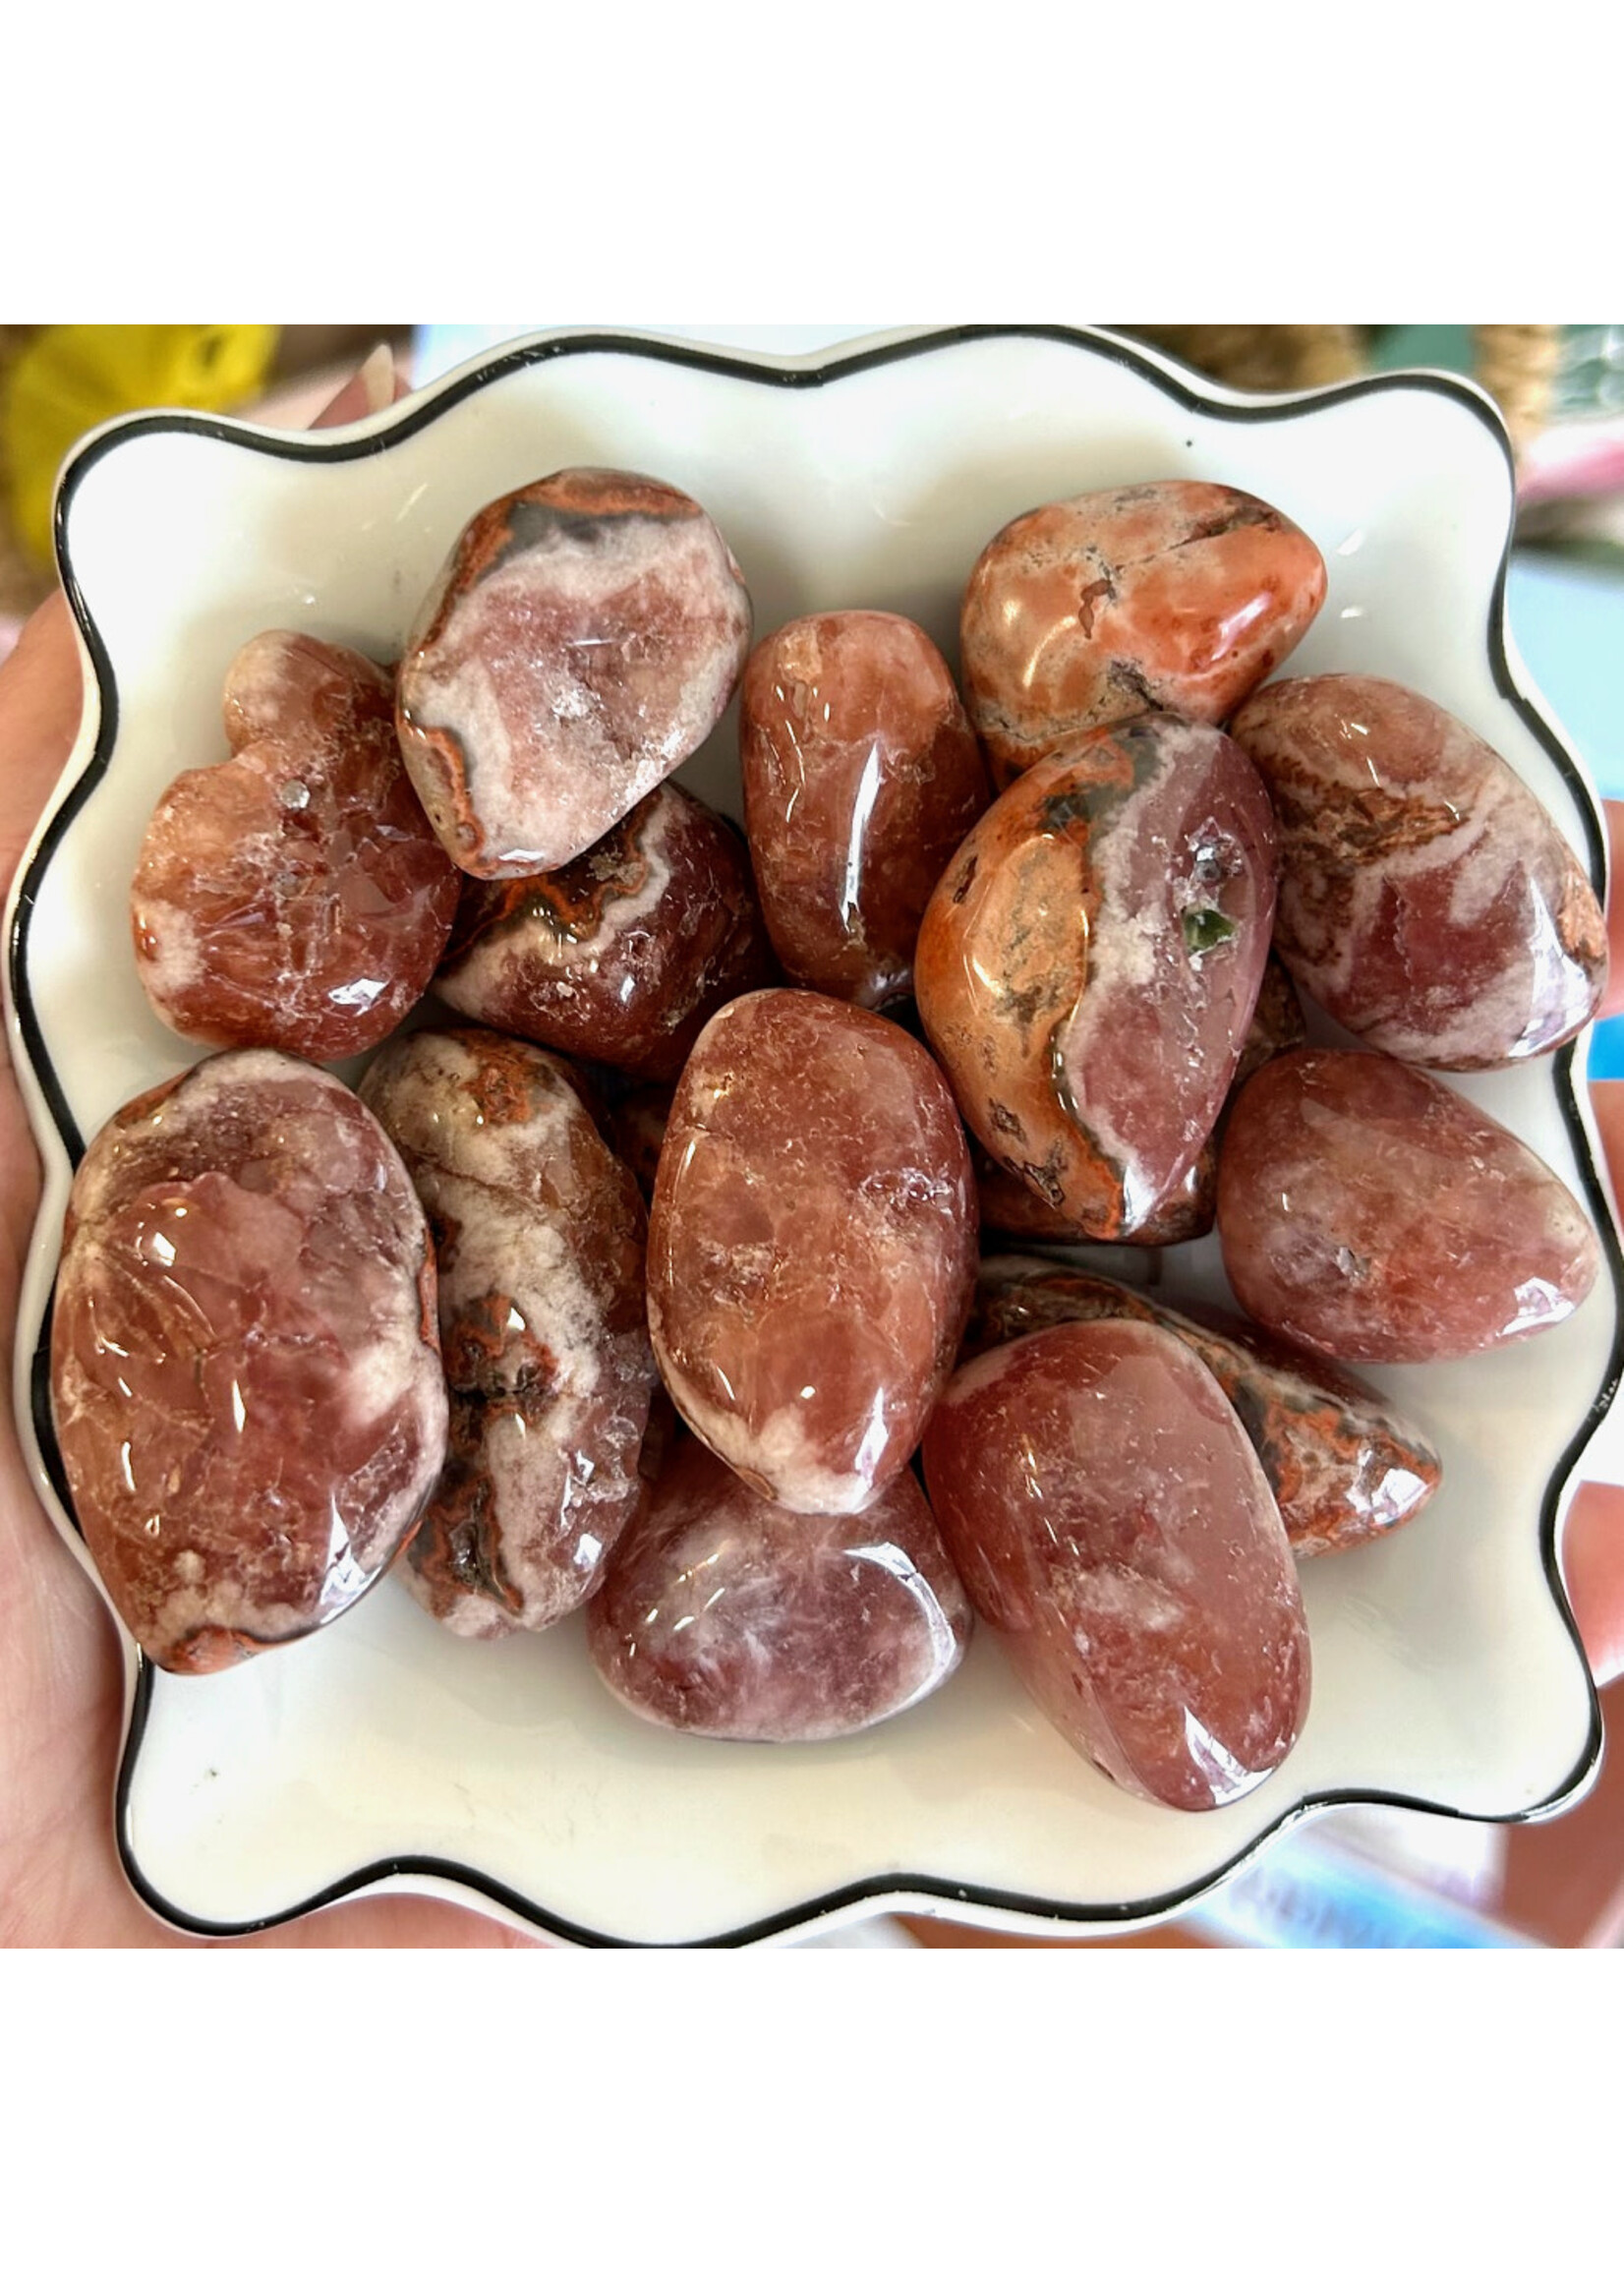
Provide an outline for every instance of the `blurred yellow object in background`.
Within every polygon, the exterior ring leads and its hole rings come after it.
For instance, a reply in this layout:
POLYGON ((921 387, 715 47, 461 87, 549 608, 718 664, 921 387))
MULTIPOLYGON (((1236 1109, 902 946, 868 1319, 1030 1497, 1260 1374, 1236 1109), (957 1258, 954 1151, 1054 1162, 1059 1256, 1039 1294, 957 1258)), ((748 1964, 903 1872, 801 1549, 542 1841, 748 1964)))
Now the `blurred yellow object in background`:
POLYGON ((279 327, 272 325, 47 325, 24 345, 4 378, 0 401, 0 460, 8 468, 10 512, 18 538, 27 552, 45 564, 52 557, 52 509, 57 472, 66 453, 83 435, 109 418, 136 410, 165 408, 223 411, 251 400, 263 390, 275 355, 279 327))

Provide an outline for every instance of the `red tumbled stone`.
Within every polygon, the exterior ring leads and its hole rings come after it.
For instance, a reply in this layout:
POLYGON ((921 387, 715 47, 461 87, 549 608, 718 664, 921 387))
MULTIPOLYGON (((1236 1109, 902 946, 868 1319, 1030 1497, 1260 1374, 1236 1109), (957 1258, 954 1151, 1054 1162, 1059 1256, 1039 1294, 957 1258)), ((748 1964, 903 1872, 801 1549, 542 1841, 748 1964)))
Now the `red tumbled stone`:
POLYGON ((1539 802, 1500 755, 1438 705, 1392 682, 1358 675, 1293 679, 1257 691, 1230 729, 1266 780, 1280 824, 1279 951, 1305 989, 1347 1029, 1391 1056, 1441 1069, 1490 1068, 1551 1050, 1582 1028, 1599 1004, 1607 969, 1606 929, 1600 905, 1573 851, 1539 802))
POLYGON ((415 1524, 446 1450, 446 1398, 435 1326, 435 1267, 427 1224, 403 1166, 376 1120, 334 1078, 277 1053, 245 1050, 212 1059, 124 1107, 89 1144, 70 1195, 52 1320, 52 1403, 58 1442, 83 1535, 122 1620, 151 1661, 172 1672, 208 1672, 321 1626, 352 1605, 384 1571, 415 1524))
POLYGON ((748 654, 752 611, 737 564, 714 522, 691 497, 664 483, 631 473, 588 468, 559 472, 485 506, 459 538, 409 637, 397 681, 400 739, 412 780, 448 854, 474 876, 501 877, 549 872, 577 858, 702 744, 723 714, 748 654))
POLYGON ((985 1265, 962 1354, 966 1357, 1051 1325, 1116 1318, 1137 1319, 1170 1331, 1207 1367, 1230 1401, 1257 1453, 1295 1551, 1300 1557, 1339 1551, 1385 1534, 1419 1513, 1436 1490, 1441 1474, 1437 1453, 1421 1432, 1378 1399, 1366 1384, 1327 1360, 1297 1350, 1247 1321, 1199 1305, 1181 1313, 1105 1277, 1013 1255, 985 1265))
POLYGON ((604 1559, 636 1505, 639 1460, 655 1378, 643 1299, 645 1214, 630 1172, 608 1150, 563 1065, 520 1040, 468 1029, 396 1038, 370 1065, 361 1091, 393 1138, 431 1216, 439 1265, 439 1325, 451 1402, 448 1461, 400 1570, 419 1602, 455 1633, 480 1640, 548 1627, 583 1603, 602 1582, 604 1559))
POLYGON ((1291 1550, 1264 1475, 1233 1410, 1207 1369, 1172 1335, 1154 1325, 1127 1321, 1054 1326, 985 1354, 956 1373, 925 1433, 924 1464, 931 1506, 977 1613, 999 1632, 1023 1681, 1058 1730, 1126 1789, 1183 1810, 1208 1810, 1248 1793, 1285 1758, 1303 1725, 1309 1690, 1308 1638, 1291 1550))
POLYGON ((933 894, 919 936, 915 969, 918 1014, 970 1125, 993 1158, 1025 1182, 1083 1238, 1117 1240, 1140 1233, 1185 1183, 1211 1135, 1246 1041, 1263 977, 1274 905, 1273 823, 1265 791, 1243 752, 1217 729, 1155 714, 1095 731, 1029 770, 999 798, 961 845, 933 894))
POLYGON ((717 1738, 803 1741, 847 1736, 918 1704, 946 1681, 963 1658, 971 1623, 970 1607, 912 1472, 905 1469, 864 1514, 819 1520, 769 1506, 698 1441, 688 1436, 665 1466, 611 1558, 607 1583, 587 1610, 588 1638, 595 1665, 612 1692, 641 1717, 672 1728, 717 1738))
POLYGON ((739 734, 746 828, 764 914, 779 959, 789 978, 833 996, 876 1009, 911 989, 914 946, 925 905, 948 860, 990 799, 985 766, 945 661, 923 630, 905 617, 881 612, 847 611, 797 618, 761 641, 749 660, 742 682, 739 734))
POLYGON ((774 968, 743 844, 724 818, 674 784, 665 784, 630 811, 585 853, 547 876, 499 881, 468 879, 435 991, 463 1017, 560 1051, 660 1081, 674 1079, 703 1024, 723 1003, 768 982, 774 968))
POLYGON ((1405 1363, 1466 1356, 1558 1324, 1590 1294, 1600 1261, 1596 1235, 1565 1185, 1524 1143, 1474 1104, 1417 1069, 1375 1054, 1303 1049, 1277 1059, 1252 1078, 1237 1101, 1221 1152, 1218 1220, 1226 1271, 1238 1299, 1259 1323, 1315 1352, 1356 1362, 1405 1363))
POLYGON ((1095 493, 1037 508, 1013 522, 987 546, 970 576, 960 618, 965 702, 1001 787, 1071 733, 1156 708, 1216 726, 1293 651, 1323 605, 1327 573, 1314 543, 1283 514, 1246 493, 1207 483, 1166 480, 1095 493))
POLYGON ((390 679, 365 657, 298 633, 266 632, 239 651, 225 682, 224 723, 232 757, 183 774, 165 791, 148 823, 132 887, 132 918, 138 972, 158 1017, 189 1038, 217 1045, 266 1045, 321 1062, 361 1053, 394 1031, 428 986, 456 910, 459 877, 435 840, 403 769, 394 724, 390 679))
POLYGON ((650 1214, 649 1313, 657 1356, 671 1395, 688 1426, 763 1496, 807 1514, 851 1514, 867 1507, 906 1465, 954 1361, 973 1286, 976 1227, 973 1183, 963 1133, 947 1081, 924 1049, 879 1016, 809 992, 771 990, 742 998, 717 1014, 694 1048, 671 1107, 650 1214))

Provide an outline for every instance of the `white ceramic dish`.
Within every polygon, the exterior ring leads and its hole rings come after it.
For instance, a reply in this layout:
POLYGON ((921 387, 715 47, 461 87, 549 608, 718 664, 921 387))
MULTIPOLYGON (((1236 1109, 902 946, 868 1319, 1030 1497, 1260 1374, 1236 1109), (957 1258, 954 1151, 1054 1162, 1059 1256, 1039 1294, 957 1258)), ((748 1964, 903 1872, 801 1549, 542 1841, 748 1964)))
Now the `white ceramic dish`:
MULTIPOLYGON (((233 1934, 387 1883, 427 1885, 580 1943, 791 1940, 850 1916, 906 1908, 1080 1937, 1161 1917, 1203 1893, 1282 1825, 1318 1806, 1372 1798, 1479 1818, 1527 1819, 1578 1798, 1597 1764, 1600 1720, 1557 1573, 1558 1526, 1580 1463, 1620 1377, 1620 1259, 1583 1098, 1583 1050, 1459 1085, 1515 1128, 1579 1192, 1600 1226, 1610 1267, 1578 1316, 1538 1341, 1467 1364, 1371 1373, 1440 1443, 1448 1481, 1431 1510, 1394 1540, 1304 1569, 1315 1677, 1307 1730, 1287 1765, 1246 1802, 1201 1818, 1164 1812, 1118 1792, 1047 1728, 983 1632, 958 1677, 925 1707, 861 1738, 798 1750, 713 1745, 641 1725, 599 1688, 576 1623, 493 1649, 453 1643, 388 1583, 329 1631, 218 1677, 168 1678, 128 1649, 130 1724, 117 1790, 118 1838, 133 1884, 161 1916, 204 1934, 233 1934)), ((626 335, 551 334, 499 353, 352 431, 290 437, 189 414, 136 417, 89 438, 63 477, 59 556, 87 647, 87 724, 13 896, 8 1016, 47 1177, 21 1311, 18 1411, 40 1494, 62 1514, 41 1352, 63 1202, 81 1142, 122 1101, 194 1058, 147 1011, 127 943, 126 890, 150 803, 178 767, 218 756, 217 688, 235 646, 267 625, 294 625, 388 654, 463 521, 493 496, 565 464, 625 464, 677 482, 714 512, 745 568, 760 632, 812 608, 882 605, 916 616, 954 656, 957 594, 982 544, 1015 512, 1043 499, 1131 479, 1189 474, 1247 487, 1281 506, 1316 538, 1331 569, 1326 609, 1287 669, 1374 671, 1418 687, 1466 719, 1519 768, 1602 882, 1603 843, 1595 796, 1507 649, 1501 603, 1512 496, 1505 439, 1483 396, 1442 377, 1379 379, 1266 404, 1226 394, 1101 333, 967 326, 780 364, 626 335)), ((689 771, 701 791, 736 807, 730 718, 689 771)), ((1163 1290, 1221 1284, 1211 1242, 1165 1256, 1163 1290)))

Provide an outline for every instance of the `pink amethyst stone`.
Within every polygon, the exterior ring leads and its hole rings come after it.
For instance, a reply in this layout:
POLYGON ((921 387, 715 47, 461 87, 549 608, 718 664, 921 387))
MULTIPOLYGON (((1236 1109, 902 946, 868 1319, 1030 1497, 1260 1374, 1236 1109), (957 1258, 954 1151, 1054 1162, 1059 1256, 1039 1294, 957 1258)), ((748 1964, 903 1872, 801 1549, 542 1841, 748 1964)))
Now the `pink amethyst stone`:
POLYGON ((970 1607, 911 1470, 903 1470, 864 1514, 813 1519, 770 1506, 691 1436, 668 1460, 612 1556, 606 1585, 587 1609, 588 1636, 594 1662, 609 1689, 637 1715, 672 1728, 716 1738, 807 1741, 846 1736, 914 1706, 941 1686, 962 1661, 971 1623, 970 1607))
POLYGON ((324 1625, 354 1603, 384 1571, 415 1526, 446 1450, 446 1396, 435 1327, 435 1268, 427 1223, 399 1158, 372 1115, 334 1078, 273 1052, 248 1051, 218 1056, 125 1106, 89 1144, 70 1195, 52 1323, 52 1404, 62 1458, 86 1542, 124 1624, 154 1663, 174 1673, 209 1672, 324 1625))
POLYGON ((1312 1351, 1356 1362, 1397 1364, 1466 1356, 1560 1324, 1591 1291, 1600 1260, 1595 1233, 1566 1187, 1525 1144, 1474 1104, 1416 1068, 1374 1054, 1304 1049, 1277 1059, 1255 1076, 1237 1100, 1220 1160, 1218 1222, 1226 1271, 1238 1299, 1260 1324, 1312 1351))
POLYGON ((676 1091, 660 1159, 649 1229, 649 1312, 655 1348, 670 1395, 688 1426, 764 1497, 810 1515, 849 1515, 868 1507, 906 1465, 954 1361, 973 1288, 976 1225, 973 1181, 962 1129, 944 1076, 917 1042, 878 1016, 813 993, 773 989, 742 998, 717 1014, 698 1041, 676 1091))
POLYGON ((409 637, 398 676, 398 725, 407 769, 444 847, 458 865, 481 878, 539 874, 570 863, 701 746, 724 713, 748 653, 752 612, 739 568, 716 525, 693 499, 665 483, 630 473, 579 467, 554 474, 485 506, 459 538, 409 637))
POLYGON ((919 1017, 973 1131, 995 1160, 1021 1179, 1083 1239, 1123 1240, 1142 1231, 1190 1175, 1215 1125, 1247 1036, 1265 971, 1274 906, 1274 833, 1266 792, 1244 753, 1217 729, 1157 714, 1098 730, 1031 768, 994 803, 955 855, 931 899, 917 944, 915 978, 919 1017))
POLYGON ((443 1475, 400 1569, 419 1602, 454 1633, 480 1641, 549 1626, 584 1603, 602 1581, 605 1556, 636 1506, 639 1460, 655 1378, 644 1308, 644 1210, 630 1172, 608 1150, 563 1063, 518 1040, 473 1029, 397 1037, 371 1064, 361 1090, 398 1146, 431 1217, 439 1263, 439 1322, 451 1401, 449 1451, 443 1475))
POLYGON ((937 878, 990 798, 986 771, 946 663, 922 628, 902 616, 874 611, 844 611, 799 618, 763 639, 748 661, 741 688, 739 736, 746 827, 765 918, 783 971, 797 982, 873 1010, 910 991, 918 926, 937 878))
POLYGON ((1308 1638, 1290 1545, 1259 1463, 1234 1412, 1207 1369, 1172 1336, 1154 1325, 1127 1321, 1054 1326, 989 1352, 955 1374, 923 1440, 927 1487, 940 1529, 978 1615, 999 1632, 1025 1686, 1063 1736, 1128 1790, 1185 1811, 1216 1808, 1253 1789, 1285 1757, 1303 1726, 1309 1695, 1308 1638))
POLYGON ((394 1030, 422 996, 444 947, 457 904, 459 874, 437 844, 401 765, 389 676, 358 653, 298 634, 268 631, 247 644, 232 663, 224 690, 224 725, 232 757, 181 774, 161 797, 145 832, 131 893, 137 968, 157 1016, 181 1034, 209 1044, 275 1047, 319 1062, 359 1055, 394 1030))
POLYGON ((1279 819, 1281 869, 1276 946, 1304 988, 1349 1031, 1391 1056, 1439 1069, 1490 1068, 1548 1051, 1575 1034, 1596 1011, 1607 973, 1606 928, 1597 899, 1565 838, 1507 762, 1451 715, 1419 694, 1379 678, 1330 674, 1280 682, 1254 694, 1230 729, 1264 776, 1279 819))

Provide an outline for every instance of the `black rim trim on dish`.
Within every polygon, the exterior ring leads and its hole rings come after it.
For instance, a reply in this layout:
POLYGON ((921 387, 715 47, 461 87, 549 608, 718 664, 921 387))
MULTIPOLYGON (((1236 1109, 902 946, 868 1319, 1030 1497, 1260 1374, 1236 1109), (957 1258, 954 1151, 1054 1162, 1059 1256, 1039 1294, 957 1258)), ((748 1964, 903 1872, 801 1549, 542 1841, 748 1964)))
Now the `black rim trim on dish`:
MULTIPOLYGON (((40 883, 68 829, 106 771, 117 734, 117 700, 108 655, 70 566, 66 544, 66 510, 82 478, 100 457, 136 433, 185 432, 291 460, 346 459, 383 453, 481 389, 517 371, 565 356, 600 354, 639 357, 771 387, 817 388, 869 370, 959 345, 1000 338, 1052 340, 1131 370, 1195 417, 1239 423, 1276 423, 1368 393, 1420 389, 1441 393, 1470 410, 1495 438, 1515 479, 1509 441, 1493 406, 1470 384, 1442 372, 1374 374, 1316 390, 1299 399, 1227 402, 1185 380, 1124 338, 1066 325, 956 325, 784 369, 745 361, 724 350, 602 331, 547 337, 498 352, 402 412, 382 436, 256 431, 201 413, 137 414, 89 440, 66 469, 56 502, 56 552, 64 589, 92 661, 102 706, 95 749, 42 836, 20 883, 8 954, 12 996, 23 1043, 72 1167, 85 1148, 41 1034, 28 978, 27 944, 40 883)), ((1507 1816, 1481 1817, 1385 1789, 1343 1788, 1312 1794, 1276 1819, 1213 1874, 1139 1902, 1071 1905, 908 1872, 871 1877, 686 1947, 736 1947, 807 1927, 865 1902, 946 1901, 1041 1923, 1125 1929, 1171 1914, 1216 1891, 1282 1831, 1331 1806, 1374 1803, 1460 1821, 1529 1823, 1554 1813, 1595 1775, 1603 1736, 1599 1705, 1561 1576, 1556 1542, 1556 1513, 1568 1479, 1624 1379, 1624 1261, 1575 1088, 1572 1042, 1553 1055, 1555 1088, 1615 1291, 1615 1328, 1606 1378, 1546 1487, 1540 1517, 1541 1559, 1548 1587, 1585 1673, 1591 1711, 1587 1742, 1571 1773, 1541 1804, 1507 1816)), ((179 1930, 207 1938, 236 1938, 304 1917, 344 1898, 411 1877, 468 1890, 546 1934, 585 1947, 629 1947, 620 1939, 561 1918, 471 1867, 432 1856, 391 1856, 350 1873, 283 1911, 240 1923, 189 1916, 152 1886, 135 1858, 129 1834, 131 1784, 151 1703, 153 1667, 138 1649, 128 1725, 115 1793, 116 1843, 129 1883, 152 1911, 179 1930)), ((1589 870, 1598 896, 1605 887, 1606 841, 1583 774, 1562 742, 1517 685, 1505 648, 1505 596, 1514 529, 1509 521, 1485 628, 1492 678, 1573 791, 1589 845, 1589 870)), ((31 1365, 31 1415, 40 1452, 66 1519, 75 1523, 48 1404, 50 1308, 48 1304, 31 1365)))

